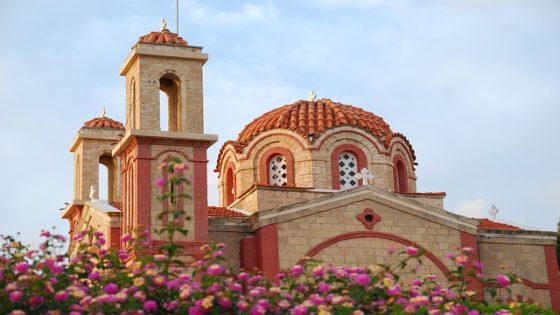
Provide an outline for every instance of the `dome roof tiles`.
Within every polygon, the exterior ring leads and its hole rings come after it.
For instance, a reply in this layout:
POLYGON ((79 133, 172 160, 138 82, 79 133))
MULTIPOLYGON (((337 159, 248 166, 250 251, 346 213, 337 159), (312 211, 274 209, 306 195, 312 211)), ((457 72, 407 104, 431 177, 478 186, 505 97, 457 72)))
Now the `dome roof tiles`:
POLYGON ((294 103, 277 108, 262 115, 246 125, 239 135, 237 141, 240 145, 245 145, 259 134, 266 131, 276 129, 282 129, 291 130, 300 134, 306 139, 310 136, 317 137, 327 130, 333 128, 341 126, 350 126, 360 128, 376 136, 388 148, 393 133, 388 125, 381 117, 360 108, 331 101, 330 99, 321 99, 314 101, 305 101, 301 100, 294 103))
POLYGON ((102 129, 124 129, 124 127, 122 123, 104 116, 100 117, 98 117, 91 120, 85 122, 83 126, 83 127, 87 128, 102 129))
POLYGON ((167 28, 162 30, 163 31, 151 32, 148 34, 139 37, 138 42, 142 43, 161 44, 169 45, 184 46, 188 46, 188 43, 181 37, 178 34, 170 32, 167 28))

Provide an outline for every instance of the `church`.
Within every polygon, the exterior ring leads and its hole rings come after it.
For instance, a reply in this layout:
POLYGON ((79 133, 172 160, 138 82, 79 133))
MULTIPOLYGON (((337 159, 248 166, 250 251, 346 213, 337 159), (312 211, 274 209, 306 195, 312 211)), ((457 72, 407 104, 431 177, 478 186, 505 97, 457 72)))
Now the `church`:
MULTIPOLYGON (((103 115, 85 122, 71 142, 70 151, 73 155, 74 178, 73 197, 61 215, 70 223, 70 236, 90 227, 103 232, 108 240, 107 247, 129 251, 131 260, 138 256, 156 253, 165 240, 155 235, 140 253, 120 242, 121 236, 139 230, 160 228, 162 224, 157 215, 170 206, 157 199, 167 188, 156 185, 156 179, 168 176, 159 166, 172 158, 185 162, 192 185, 176 188, 193 197, 179 204, 191 219, 178 218, 177 222, 189 230, 187 236, 178 238, 189 260, 202 259, 201 245, 211 242, 225 242, 227 265, 234 270, 259 270, 268 278, 308 257, 333 265, 366 265, 393 262, 394 257, 386 253, 387 248, 419 247, 425 254, 419 273, 434 274, 441 282, 450 283, 446 275, 455 265, 446 255, 468 246, 484 265, 484 277, 491 277, 503 273, 515 273, 523 280, 513 285, 513 299, 540 303, 560 312, 560 276, 555 251, 556 233, 530 230, 486 219, 470 218, 447 211, 444 206, 445 192, 417 192, 415 151, 406 136, 391 129, 384 119, 359 107, 326 98, 318 98, 312 93, 305 99, 281 106, 259 116, 245 126, 237 138, 223 142, 215 165, 208 160, 207 149, 218 141, 218 136, 204 132, 203 67, 209 56, 200 47, 191 45, 178 35, 162 26, 162 30, 139 36, 119 72, 125 77, 126 115, 124 124, 103 115), (207 167, 213 167, 218 176, 219 206, 208 206, 207 167), (107 200, 98 200, 100 166, 107 169, 107 200), (167 114, 167 129, 159 125, 161 113, 167 114), (160 104, 160 91, 167 95, 167 104, 160 104)), ((484 285, 472 283, 470 289, 483 294, 484 285)), ((78 246, 71 242, 68 253, 75 256, 78 246)))

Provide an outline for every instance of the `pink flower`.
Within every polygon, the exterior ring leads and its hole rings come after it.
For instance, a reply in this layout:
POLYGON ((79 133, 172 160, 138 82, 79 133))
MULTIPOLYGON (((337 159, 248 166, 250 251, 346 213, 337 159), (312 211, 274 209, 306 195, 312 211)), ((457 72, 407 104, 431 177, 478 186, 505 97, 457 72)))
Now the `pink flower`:
POLYGON ((391 246, 386 249, 386 253, 391 255, 397 252, 397 249, 395 247, 391 246))
POLYGON ((188 169, 188 166, 184 163, 179 163, 174 165, 174 170, 176 173, 181 172, 188 169))
POLYGON ((155 285, 153 286, 157 286, 157 287, 165 285, 167 281, 166 277, 163 275, 155 275, 157 276, 153 277, 152 282, 155 285))
POLYGON ((398 284, 387 289, 387 294, 392 295, 396 295, 400 294, 401 290, 400 286, 398 284))
POLYGON ((496 276, 496 280, 500 285, 504 287, 509 285, 511 282, 508 276, 499 274, 501 275, 499 275, 496 276))
POLYGON ((223 251, 219 250, 212 253, 212 258, 216 258, 224 256, 223 255, 223 251))
POLYGON ((370 284, 371 280, 369 276, 365 274, 360 274, 355 277, 355 282, 360 285, 362 286, 366 286, 370 284))
POLYGON ((221 297, 218 303, 219 303, 219 305, 226 309, 227 309, 231 308, 232 304, 232 303, 231 299, 223 297, 221 297))
POLYGON ((291 314, 296 315, 306 315, 308 311, 307 307, 306 307, 303 305, 298 305, 291 310, 291 314))
POLYGON ((159 168, 161 169, 165 169, 167 166, 168 165, 167 162, 164 162, 160 164, 159 168))
POLYGON ((55 301, 64 301, 68 299, 69 293, 65 291, 59 291, 55 293, 54 298, 55 301))
POLYGON ((108 283, 110 284, 105 285, 104 290, 107 294, 116 294, 118 292, 119 288, 117 284, 113 283, 108 283))
POLYGON ((119 250, 117 254, 119 258, 123 260, 128 258, 129 256, 129 255, 126 251, 122 250, 119 250))
POLYGON ((18 273, 26 273, 29 269, 29 265, 25 262, 20 262, 15 265, 15 272, 18 273))
POLYGON ((89 274, 88 278, 91 280, 98 280, 100 277, 100 273, 98 272, 93 272, 89 274))
POLYGON ((328 292, 330 289, 330 285, 323 281, 318 284, 318 288, 319 292, 324 293, 328 292))
POLYGON ((296 265, 292 267, 291 271, 291 275, 295 277, 299 276, 300 275, 304 272, 304 268, 300 265, 296 265))
POLYGON ((410 246, 405 249, 406 253, 410 256, 416 256, 418 252, 418 249, 414 247, 410 246))
POLYGON ((121 242, 125 243, 128 242, 132 239, 132 235, 129 233, 126 234, 121 237, 121 242))
POLYGON ((164 178, 158 178, 156 181, 156 185, 159 187, 163 187, 165 185, 166 181, 164 178))
POLYGON ((459 266, 465 266, 467 264, 468 260, 468 256, 464 255, 459 255, 455 257, 455 263, 459 266))
POLYGON ((207 270, 207 274, 211 276, 215 276, 221 274, 223 271, 223 267, 217 264, 213 264, 209 266, 207 270))
POLYGON ((16 303, 17 302, 22 298, 23 294, 23 292, 18 290, 16 291, 14 291, 9 294, 9 298, 12 303, 16 303))
POLYGON ((156 302, 152 300, 149 300, 145 302, 144 301, 143 308, 146 312, 152 312, 156 311, 158 307, 156 302))
POLYGON ((44 299, 42 297, 34 295, 28 301, 29 305, 33 307, 40 305, 44 302, 44 299))
POLYGON ((246 281, 249 277, 247 273, 243 272, 242 272, 237 275, 237 280, 242 281, 246 281))
POLYGON ((469 311, 467 315, 480 315, 480 312, 477 310, 473 310, 469 311))

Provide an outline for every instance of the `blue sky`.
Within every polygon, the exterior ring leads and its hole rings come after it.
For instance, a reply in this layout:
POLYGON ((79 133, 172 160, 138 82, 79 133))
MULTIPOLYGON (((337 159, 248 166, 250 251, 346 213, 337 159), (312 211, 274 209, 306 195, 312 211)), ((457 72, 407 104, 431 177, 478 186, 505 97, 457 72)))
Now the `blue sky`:
MULTIPOLYGON (((204 75, 206 132, 220 135, 220 140, 209 152, 209 203, 217 204, 216 177, 212 171, 221 142, 235 137, 246 123, 268 110, 306 97, 311 89, 319 96, 361 107, 385 118, 393 130, 406 134, 416 151, 419 164, 417 168, 418 191, 447 191, 446 208, 451 211, 477 217, 485 216, 492 202, 500 209, 499 219, 554 231, 560 215, 560 149, 560 2, 551 0, 518 1, 510 0, 384 0, 228 1, 181 0, 180 33, 190 44, 202 46, 210 56, 204 75)), ((35 244, 41 228, 55 227, 66 234, 68 223, 60 219, 59 208, 72 197, 72 155, 68 151, 70 143, 83 122, 99 115, 102 105, 106 106, 110 117, 124 121, 124 79, 118 75, 120 66, 139 36, 159 29, 161 18, 167 18, 170 29, 175 30, 175 0, 21 1, 0 0, 0 198, 0 233, 22 233, 21 240, 35 244)))

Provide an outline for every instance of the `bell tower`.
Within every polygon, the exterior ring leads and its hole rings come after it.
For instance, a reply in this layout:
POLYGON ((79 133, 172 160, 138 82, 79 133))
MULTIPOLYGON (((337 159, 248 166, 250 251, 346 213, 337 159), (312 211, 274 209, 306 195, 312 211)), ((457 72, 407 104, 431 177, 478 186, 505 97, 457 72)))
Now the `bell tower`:
MULTIPOLYGON (((113 156, 118 156, 121 162, 122 218, 121 230, 123 234, 146 229, 154 230, 162 227, 162 223, 158 216, 167 205, 158 200, 165 188, 155 185, 157 179, 166 176, 160 165, 172 158, 178 158, 188 166, 187 176, 192 179, 190 186, 180 188, 192 198, 180 204, 191 219, 178 222, 190 231, 187 236, 178 239, 187 254, 195 259, 200 258, 199 247, 208 242, 207 195, 207 148, 217 141, 217 136, 204 134, 203 118, 203 67, 209 56, 202 52, 202 47, 191 46, 178 35, 169 31, 164 24, 159 32, 153 32, 140 37, 125 61, 119 73, 126 78, 126 113, 125 134, 113 150, 113 156), (167 115, 167 128, 161 128, 160 122, 163 115, 167 115), (167 102, 160 105, 160 93, 167 95, 167 102)), ((144 254, 156 252, 159 246, 165 244, 165 240, 153 233, 152 240, 144 254)))

